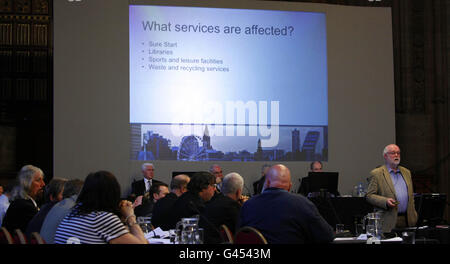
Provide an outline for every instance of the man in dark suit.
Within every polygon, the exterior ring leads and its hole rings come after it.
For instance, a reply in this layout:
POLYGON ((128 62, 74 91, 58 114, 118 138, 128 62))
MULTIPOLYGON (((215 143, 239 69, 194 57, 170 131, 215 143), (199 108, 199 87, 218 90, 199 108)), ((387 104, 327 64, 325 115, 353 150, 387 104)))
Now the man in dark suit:
POLYGON ((254 195, 260 194, 262 192, 265 180, 265 176, 267 172, 270 167, 270 165, 268 164, 264 164, 262 167, 261 171, 261 175, 260 179, 256 181, 253 183, 254 195))
POLYGON ((168 185, 160 182, 158 183, 154 182, 152 185, 149 192, 148 192, 143 196, 141 204, 135 207, 135 214, 137 217, 142 216, 146 217, 151 216, 155 205, 158 201, 166 196, 169 192, 168 185))
POLYGON ((216 191, 220 192, 221 190, 222 182, 224 175, 223 177, 223 172, 221 167, 217 164, 212 164, 209 170, 209 172, 215 176, 216 182, 216 191))
POLYGON ((153 207, 152 219, 152 223, 155 228, 159 227, 164 230, 169 230, 170 228, 169 221, 168 217, 173 205, 174 205, 179 196, 180 196, 187 191, 187 186, 190 180, 189 176, 181 174, 172 178, 170 186, 171 192, 167 194, 164 198, 160 199, 153 207))
POLYGON ((219 229, 221 225, 226 225, 232 233, 235 233, 240 211, 241 205, 238 201, 240 200, 244 183, 243 177, 236 173, 229 173, 223 178, 222 185, 222 192, 213 200, 207 203, 199 222, 200 227, 204 228, 204 240, 205 244, 215 244, 222 243, 222 239, 220 235, 219 229))
POLYGON ((135 198, 145 194, 145 193, 150 191, 152 184, 157 183, 162 183, 162 182, 155 179, 153 179, 154 175, 154 165, 150 163, 146 163, 142 164, 142 173, 144 177, 144 179, 138 181, 134 181, 132 184, 131 196, 135 198))
MULTIPOLYGON (((305 196, 309 195, 308 194, 309 188, 309 176, 307 176, 302 178, 300 186, 297 192, 305 196)), ((314 161, 310 163, 310 171, 313 172, 322 172, 323 170, 323 166, 321 162, 319 161, 314 161)))
POLYGON ((206 202, 210 200, 213 196, 215 192, 215 177, 211 173, 207 172, 196 172, 191 178, 191 179, 187 186, 188 191, 181 195, 176 201, 173 206, 168 219, 168 225, 170 229, 175 228, 177 222, 181 220, 181 218, 186 218, 193 217, 194 215, 198 215, 203 211, 206 202))
POLYGON ((262 233, 269 243, 282 244, 325 243, 332 242, 334 238, 334 233, 333 229, 320 214, 318 210, 314 204, 302 195, 293 194, 289 192, 292 186, 290 171, 286 166, 279 164, 271 167, 266 176, 266 189, 259 195, 253 197, 242 205, 240 217, 240 227, 245 226, 250 226, 256 228, 262 233))
POLYGON ((214 164, 210 166, 209 171, 214 177, 215 175, 216 187, 215 193, 214 195, 211 199, 211 201, 221 194, 222 182, 222 181, 224 177, 223 172, 221 166, 217 164, 214 164))

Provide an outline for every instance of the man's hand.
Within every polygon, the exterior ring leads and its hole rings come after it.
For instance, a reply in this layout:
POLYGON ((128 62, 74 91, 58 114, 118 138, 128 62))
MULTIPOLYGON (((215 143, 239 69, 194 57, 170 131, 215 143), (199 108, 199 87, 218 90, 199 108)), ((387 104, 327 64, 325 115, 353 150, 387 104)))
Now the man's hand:
POLYGON ((388 198, 386 202, 387 207, 391 208, 398 207, 396 206, 400 203, 394 199, 390 198, 388 198))
POLYGON ((138 196, 135 200, 133 204, 133 208, 134 208, 142 204, 142 200, 143 196, 141 195, 142 196, 138 196))

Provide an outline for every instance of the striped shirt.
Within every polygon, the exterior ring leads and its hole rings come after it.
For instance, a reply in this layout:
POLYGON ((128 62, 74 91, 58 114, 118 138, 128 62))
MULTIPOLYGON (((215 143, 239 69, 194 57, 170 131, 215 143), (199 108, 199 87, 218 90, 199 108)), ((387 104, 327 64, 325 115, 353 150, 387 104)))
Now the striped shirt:
POLYGON ((54 241, 57 244, 106 244, 111 240, 129 232, 125 225, 120 220, 118 216, 110 212, 96 211, 85 215, 71 215, 70 213, 62 220, 57 229, 55 234, 54 241))

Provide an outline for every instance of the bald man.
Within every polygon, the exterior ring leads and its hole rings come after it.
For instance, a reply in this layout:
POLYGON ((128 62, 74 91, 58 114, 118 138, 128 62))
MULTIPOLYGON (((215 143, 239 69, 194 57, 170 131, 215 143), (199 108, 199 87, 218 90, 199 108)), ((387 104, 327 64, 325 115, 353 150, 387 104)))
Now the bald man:
POLYGON ((187 192, 187 186, 190 180, 189 176, 184 174, 179 174, 172 178, 170 185, 171 192, 162 198, 157 201, 153 208, 152 215, 152 223, 155 228, 160 227, 164 230, 170 230, 169 219, 170 215, 170 211, 173 205, 176 201, 183 193, 187 192))
POLYGON ((333 229, 320 214, 317 208, 313 203, 303 196, 295 194, 289 192, 292 186, 290 171, 286 166, 279 164, 271 167, 266 175, 265 190, 259 195, 253 197, 244 204, 241 210, 239 226, 251 226, 259 230, 264 236, 270 244, 293 244, 316 243, 328 243, 333 241, 334 237, 333 229))
POLYGON ((388 144, 383 151, 383 156, 385 161, 385 165, 378 167, 370 172, 369 183, 366 199, 370 204, 374 205, 376 209, 383 212, 383 232, 390 232, 394 228, 404 228, 410 226, 415 226, 417 219, 417 213, 415 209, 413 190, 413 185, 410 171, 404 167, 399 166, 400 160, 400 148, 394 144, 388 144))

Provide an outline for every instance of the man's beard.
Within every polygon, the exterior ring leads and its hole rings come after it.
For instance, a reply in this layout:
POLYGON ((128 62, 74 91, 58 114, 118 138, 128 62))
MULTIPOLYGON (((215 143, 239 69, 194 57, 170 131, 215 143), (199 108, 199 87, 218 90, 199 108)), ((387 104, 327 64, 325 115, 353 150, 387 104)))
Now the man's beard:
POLYGON ((398 166, 400 162, 400 158, 397 160, 394 159, 393 162, 394 165, 398 166))

